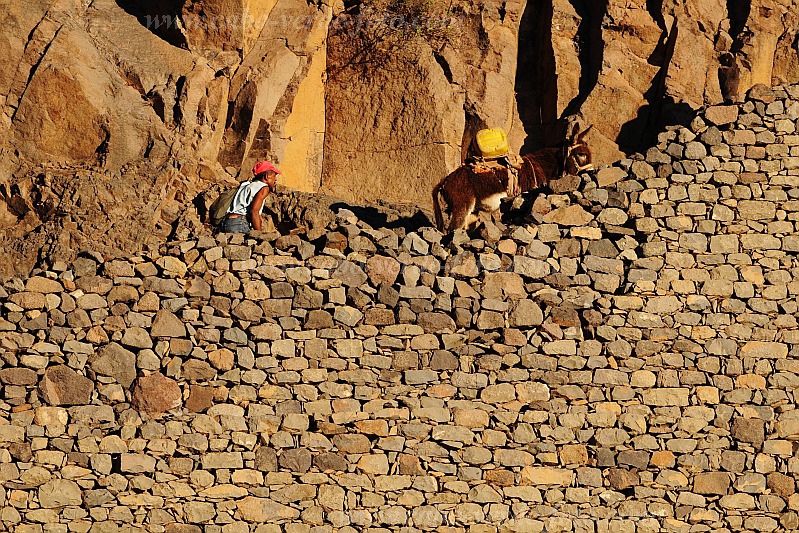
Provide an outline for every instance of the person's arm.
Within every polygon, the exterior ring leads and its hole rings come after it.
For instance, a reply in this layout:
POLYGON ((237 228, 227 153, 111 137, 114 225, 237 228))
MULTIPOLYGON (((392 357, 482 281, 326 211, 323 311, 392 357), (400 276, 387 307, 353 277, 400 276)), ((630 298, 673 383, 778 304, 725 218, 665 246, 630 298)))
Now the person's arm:
POLYGON ((261 211, 264 201, 271 191, 271 188, 267 185, 259 190, 251 203, 249 211, 250 218, 254 230, 261 231, 262 227, 261 211))

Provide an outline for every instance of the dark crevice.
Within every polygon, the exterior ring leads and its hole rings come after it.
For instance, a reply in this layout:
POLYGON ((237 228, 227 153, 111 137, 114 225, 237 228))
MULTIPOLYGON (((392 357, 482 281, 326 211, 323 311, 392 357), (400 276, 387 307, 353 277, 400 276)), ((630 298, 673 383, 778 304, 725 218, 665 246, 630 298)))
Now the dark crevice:
POLYGON ((102 129, 105 135, 104 139, 98 146, 95 151, 98 157, 98 161, 100 166, 104 166, 107 156, 110 150, 111 132, 104 126, 100 129, 102 129))
POLYGON ((166 106, 162 94, 154 90, 147 95, 147 100, 155 112, 162 122, 165 122, 166 116, 166 106))
POLYGON ((186 76, 180 76, 176 82, 175 93, 176 96, 172 111, 173 117, 173 123, 176 127, 182 122, 183 118, 183 113, 180 104, 180 100, 184 90, 187 79, 186 76))
POLYGON ((642 152, 655 144, 657 133, 669 125, 688 125, 696 112, 687 103, 675 101, 671 96, 666 94, 666 83, 669 69, 674 53, 679 31, 678 26, 678 21, 675 17, 664 48, 664 59, 659 71, 653 80, 650 89, 643 95, 647 103, 639 109, 637 117, 622 126, 616 141, 620 149, 626 153, 642 152))
POLYGON ((356 15, 360 13, 360 9, 362 2, 361 0, 344 0, 343 4, 344 6, 344 12, 350 14, 354 14, 356 15))
POLYGON ((249 156, 257 160, 271 159, 271 135, 270 124, 264 119, 260 119, 257 129, 250 148, 249 156))
POLYGON ((223 145, 218 155, 218 160, 223 166, 240 165, 247 149, 246 140, 252 126, 254 93, 255 88, 253 84, 247 84, 240 93, 236 102, 229 102, 227 122, 223 139, 223 145))
POLYGON ((651 65, 662 65, 666 59, 666 47, 669 34, 663 14, 663 0, 647 0, 647 9, 650 15, 661 30, 661 35, 655 49, 649 57, 647 62, 651 65))
POLYGON ((739 97, 740 67, 750 68, 746 54, 742 53, 746 45, 750 43, 753 36, 752 32, 748 29, 747 24, 751 11, 751 0, 727 0, 727 6, 728 16, 730 24, 729 33, 732 42, 728 50, 723 50, 719 58, 720 66, 718 70, 718 75, 721 91, 725 101, 730 102, 737 101, 739 97))
POLYGON ((727 0, 727 7, 730 24, 730 29, 729 34, 734 38, 738 36, 745 28, 751 11, 751 0, 727 0))
POLYGON ((127 13, 135 17, 139 23, 152 33, 175 47, 188 49, 188 42, 180 27, 180 14, 183 0, 157 0, 153 1, 139 0, 116 0, 117 5, 127 13))
POLYGON ((148 139, 148 143, 143 155, 144 159, 148 159, 149 158, 153 148, 154 148, 155 144, 153 139, 148 139))
POLYGON ((646 8, 650 15, 656 23, 659 28, 666 34, 667 30, 665 19, 663 15, 663 0, 646 0, 646 8))
POLYGON ((521 149, 521 153, 528 153, 542 147, 554 145, 560 142, 562 136, 558 122, 557 103, 558 97, 556 63, 552 40, 553 2, 528 2, 520 21, 517 72, 515 82, 519 115, 527 137, 521 149))
POLYGON ((452 71, 450 66, 448 62, 444 56, 438 51, 434 51, 434 57, 436 61, 442 69, 445 76, 448 82, 452 84, 454 79, 452 71))
POLYGON ((577 37, 579 45, 579 59, 581 70, 578 95, 567 105, 561 117, 569 116, 578 112, 598 82, 604 56, 604 48, 602 24, 607 12, 608 0, 569 0, 581 19, 577 32, 577 37))
MULTIPOLYGON (((45 58, 52 44, 58 36, 62 28, 59 28, 54 34, 51 40, 47 44, 42 51, 36 62, 31 68, 25 85, 25 89, 19 97, 18 102, 21 105, 28 87, 29 87, 34 77, 45 58)), ((11 120, 14 121, 16 117, 19 107, 14 110, 11 120)))
POLYGON ((228 106, 225 125, 225 130, 231 127, 235 115, 236 103, 235 101, 229 101, 228 106))

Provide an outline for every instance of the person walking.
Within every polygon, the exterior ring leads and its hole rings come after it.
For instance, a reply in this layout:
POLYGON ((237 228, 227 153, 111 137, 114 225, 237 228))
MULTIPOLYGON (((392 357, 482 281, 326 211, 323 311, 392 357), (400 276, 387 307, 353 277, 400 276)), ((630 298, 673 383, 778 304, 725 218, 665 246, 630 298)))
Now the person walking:
POLYGON ((237 190, 221 228, 222 232, 248 234, 251 230, 262 231, 263 223, 261 216, 265 199, 276 188, 277 176, 281 173, 275 165, 267 160, 256 164, 252 171, 254 177, 249 181, 242 183, 237 190))

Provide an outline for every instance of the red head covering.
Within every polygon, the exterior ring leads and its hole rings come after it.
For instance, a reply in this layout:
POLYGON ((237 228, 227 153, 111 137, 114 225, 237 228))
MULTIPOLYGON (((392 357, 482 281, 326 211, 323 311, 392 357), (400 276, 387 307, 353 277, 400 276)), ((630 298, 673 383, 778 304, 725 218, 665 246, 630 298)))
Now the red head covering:
POLYGON ((258 175, 265 172, 272 171, 278 174, 282 174, 281 173, 274 164, 268 161, 263 161, 256 164, 253 169, 253 174, 257 176, 258 175))

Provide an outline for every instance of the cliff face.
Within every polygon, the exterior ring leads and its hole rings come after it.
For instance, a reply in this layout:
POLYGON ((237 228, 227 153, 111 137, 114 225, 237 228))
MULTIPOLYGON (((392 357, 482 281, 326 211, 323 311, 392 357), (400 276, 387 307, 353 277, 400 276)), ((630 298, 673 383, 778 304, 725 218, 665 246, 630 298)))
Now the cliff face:
POLYGON ((573 177, 570 191, 540 195, 529 225, 486 224, 476 235, 447 238, 406 214, 334 207, 327 221, 306 232, 213 235, 207 230, 130 257, 112 260, 86 253, 70 264, 58 261, 0 285, 0 527, 15 533, 483 533, 723 531, 792 532, 799 530, 796 445, 799 440, 799 133, 799 85, 776 90, 757 88, 743 104, 710 107, 689 125, 661 132, 653 149, 592 173, 573 177))
POLYGON ((575 114, 596 125, 589 139, 599 163, 610 163, 626 153, 647 148, 665 124, 686 122, 699 106, 738 99, 751 85, 799 82, 797 0, 765 0, 749 2, 653 1, 453 2, 450 7, 416 0, 356 2, 209 0, 95 0, 34 0, 23 5, 0 0, 0 61, 6 66, 0 76, 0 242, 8 253, 0 275, 28 271, 42 254, 67 258, 86 243, 108 252, 132 252, 151 240, 161 241, 174 231, 179 214, 210 184, 245 179, 253 162, 269 157, 283 166, 285 186, 307 192, 324 191, 351 201, 385 200, 427 206, 432 185, 460 164, 475 130, 500 124, 510 132, 514 150, 528 151, 560 140, 562 118, 575 114))
POLYGON ((74 251, 91 247, 106 252, 132 252, 150 241, 163 241, 172 231, 178 217, 200 191, 217 182, 233 182, 240 168, 250 168, 258 159, 271 158, 283 164, 287 186, 311 191, 319 186, 324 119, 325 40, 332 9, 298 0, 257 3, 257 11, 245 2, 193 2, 185 4, 102 0, 93 2, 32 2, 22 6, 4 0, 0 9, 4 30, 0 42, 0 60, 11 67, 0 74, 1 137, 0 240, 9 254, 0 265, 0 276, 30 270, 41 254, 68 259, 74 251))

